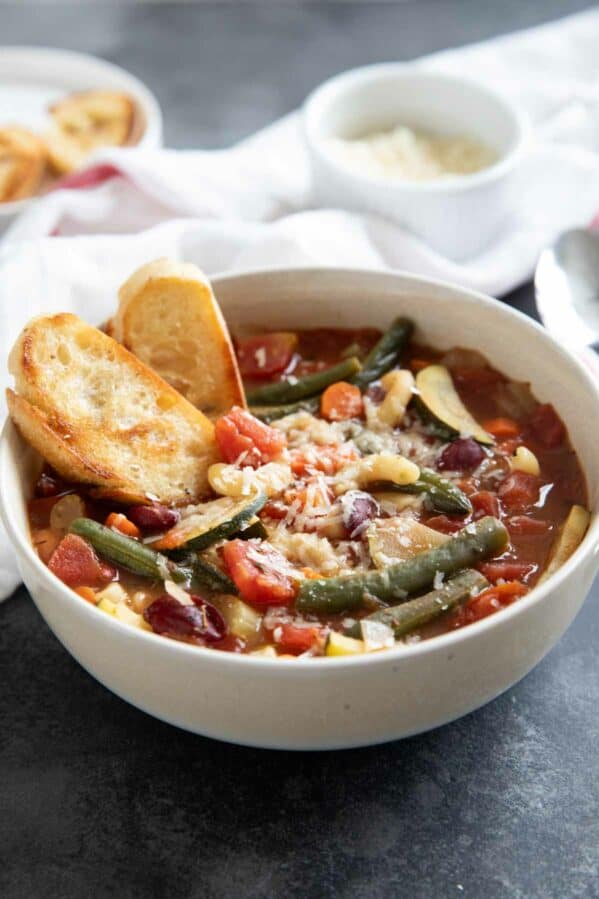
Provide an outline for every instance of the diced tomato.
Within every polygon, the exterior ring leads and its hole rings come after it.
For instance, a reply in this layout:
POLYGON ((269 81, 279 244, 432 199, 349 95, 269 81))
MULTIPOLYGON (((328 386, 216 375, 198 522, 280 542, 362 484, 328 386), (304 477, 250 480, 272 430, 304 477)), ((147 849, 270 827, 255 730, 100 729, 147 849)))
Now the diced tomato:
POLYGON ((140 529, 122 513, 112 512, 107 517, 105 521, 105 526, 121 533, 126 536, 136 539, 140 537, 141 533, 140 529))
POLYGON ((536 503, 539 498, 539 479, 534 475, 520 471, 514 471, 500 483, 497 493, 502 503, 510 512, 524 512, 536 503))
POLYGON ((465 526, 466 522, 464 518, 451 517, 446 515, 438 515, 430 518, 425 522, 426 526, 447 534, 453 534, 460 530, 465 526))
POLYGON ((245 600, 259 606, 289 605, 294 599, 296 591, 295 584, 289 573, 290 567, 284 556, 274 548, 237 539, 225 543, 223 550, 223 557, 231 577, 245 600))
POLYGON ((113 567, 99 559, 91 545, 82 538, 73 534, 67 534, 60 542, 48 562, 48 568, 63 582, 72 587, 89 586, 113 579, 117 573, 113 567))
POLYGON ((457 486, 464 492, 469 496, 473 493, 475 493, 477 488, 475 479, 471 477, 461 477, 457 482, 457 486))
POLYGON ((509 582, 515 580, 521 581, 525 579, 536 570, 535 564, 506 560, 504 561, 494 561, 481 563, 478 567, 480 571, 490 582, 495 583, 500 580, 509 582))
POLYGON ((528 588, 516 580, 489 588, 470 600, 457 612, 454 621, 454 627, 460 627, 482 619, 513 603, 516 599, 528 593, 528 588))
POLYGON ((282 432, 265 424, 245 410, 239 407, 234 407, 231 411, 217 420, 215 426, 215 437, 221 455, 226 461, 231 463, 241 459, 241 464, 254 467, 275 459, 286 446, 286 438, 282 432))
POLYGON ((522 429, 514 420, 506 417, 500 417, 488 420, 483 423, 483 428, 489 433, 500 440, 517 437, 520 433, 522 429))
POLYGON ((287 332, 274 332, 248 338, 237 342, 237 355, 241 374, 247 378, 269 378, 273 375, 283 372, 289 365, 298 342, 298 338, 295 333, 287 332))
POLYGON ((288 506, 279 500, 268 500, 260 512, 259 517, 264 517, 271 518, 275 520, 281 520, 285 518, 288 512, 288 506))
POLYGON ((299 655, 311 649, 317 642, 321 634, 321 628, 316 626, 304 627, 287 623, 279 626, 280 630, 275 639, 278 648, 284 652, 295 655, 299 655))
POLYGON ((555 448, 564 442, 566 434, 565 428, 554 408, 551 404, 542 404, 537 407, 530 420, 530 426, 533 433, 538 440, 547 448, 555 448))
POLYGON ((469 497, 473 507, 474 513, 473 517, 476 519, 489 515, 499 518, 501 514, 501 508, 499 500, 495 494, 490 491, 478 491, 469 497))
POLYGON ((512 516, 507 522, 508 529, 511 534, 515 535, 538 536, 542 536, 548 533, 552 526, 550 522, 546 520, 537 519, 524 515, 512 516))
POLYGON ((363 410, 363 402, 360 389, 356 386, 344 381, 339 381, 327 387, 322 396, 320 410, 323 417, 330 421, 341 421, 362 416, 363 410))
POLYGON ((346 465, 358 458, 358 454, 354 447, 349 444, 328 445, 304 448, 298 448, 290 451, 290 462, 293 473, 298 476, 302 476, 314 471, 319 471, 329 475, 335 474, 346 465))

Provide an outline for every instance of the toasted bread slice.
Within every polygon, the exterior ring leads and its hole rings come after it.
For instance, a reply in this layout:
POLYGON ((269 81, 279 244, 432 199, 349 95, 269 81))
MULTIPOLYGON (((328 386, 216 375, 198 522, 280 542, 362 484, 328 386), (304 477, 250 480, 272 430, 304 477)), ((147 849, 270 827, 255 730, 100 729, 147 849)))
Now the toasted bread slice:
POLYGON ((46 137, 51 164, 58 173, 62 174, 70 172, 80 167, 92 151, 107 146, 121 146, 127 142, 132 132, 135 109, 133 100, 127 94, 111 91, 97 91, 91 90, 72 94, 50 107, 52 125, 46 137))
POLYGON ((8 202, 26 198, 32 196, 38 191, 45 172, 47 160, 47 152, 43 141, 31 132, 23 128, 15 127, 0 128, 0 202, 8 202))
POLYGON ((67 480, 92 485, 97 495, 129 502, 155 498, 166 503, 190 502, 208 490, 207 471, 216 456, 213 424, 157 375, 110 337, 69 313, 34 319, 23 331, 9 355, 9 368, 15 379, 16 393, 8 390, 8 405, 11 416, 27 441, 67 480))
POLYGON ((208 280, 195 265, 159 259, 140 268, 120 289, 118 311, 111 325, 111 334, 174 387, 194 405, 213 418, 235 405, 245 406, 245 396, 229 332, 208 280))

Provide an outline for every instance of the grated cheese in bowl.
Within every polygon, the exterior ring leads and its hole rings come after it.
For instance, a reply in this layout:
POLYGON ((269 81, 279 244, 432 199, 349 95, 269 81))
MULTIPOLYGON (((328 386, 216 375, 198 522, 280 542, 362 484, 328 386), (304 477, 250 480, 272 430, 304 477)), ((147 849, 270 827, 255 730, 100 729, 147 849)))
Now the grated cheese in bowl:
POLYGON ((327 143, 339 160, 358 173, 366 175, 411 181, 429 181, 455 175, 469 175, 491 166, 497 159, 496 153, 486 144, 465 135, 443 136, 399 125, 391 130, 370 133, 358 139, 331 138, 327 143))

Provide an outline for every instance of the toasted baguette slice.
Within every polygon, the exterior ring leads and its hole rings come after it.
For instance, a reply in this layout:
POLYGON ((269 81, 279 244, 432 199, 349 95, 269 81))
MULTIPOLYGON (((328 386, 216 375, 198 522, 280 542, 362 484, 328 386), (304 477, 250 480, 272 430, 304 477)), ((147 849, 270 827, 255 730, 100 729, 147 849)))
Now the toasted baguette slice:
POLYGON ((129 502, 155 498, 166 503, 190 502, 208 490, 207 471, 216 456, 213 425, 202 413, 184 399, 169 385, 110 337, 69 313, 34 319, 22 332, 9 356, 9 368, 15 379, 16 393, 8 390, 8 403, 11 416, 25 438, 65 479, 94 486, 96 495, 129 502))
POLYGON ((31 132, 23 128, 15 127, 0 128, 0 202, 8 202, 26 198, 33 195, 38 191, 45 172, 47 160, 47 152, 43 141, 31 132))
POLYGON ((140 268, 121 288, 119 294, 119 308, 111 327, 112 335, 174 387, 194 405, 213 418, 235 405, 245 406, 245 397, 234 351, 227 327, 208 280, 195 265, 159 259, 140 268))
POLYGON ((51 163, 55 170, 62 175, 82 166, 89 152, 107 146, 121 146, 127 142, 132 131, 135 110, 133 101, 128 95, 113 91, 97 91, 92 90, 72 94, 50 107, 52 125, 46 137, 51 163))

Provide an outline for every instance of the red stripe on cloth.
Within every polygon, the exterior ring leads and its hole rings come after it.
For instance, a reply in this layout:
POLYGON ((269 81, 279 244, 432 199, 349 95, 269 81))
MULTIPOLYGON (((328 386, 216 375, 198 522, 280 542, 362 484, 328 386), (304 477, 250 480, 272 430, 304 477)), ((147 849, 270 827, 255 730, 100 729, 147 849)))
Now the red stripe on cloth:
POLYGON ((99 164, 65 176, 53 185, 52 190, 67 189, 83 189, 98 186, 113 177, 122 175, 121 171, 111 164, 99 164))

